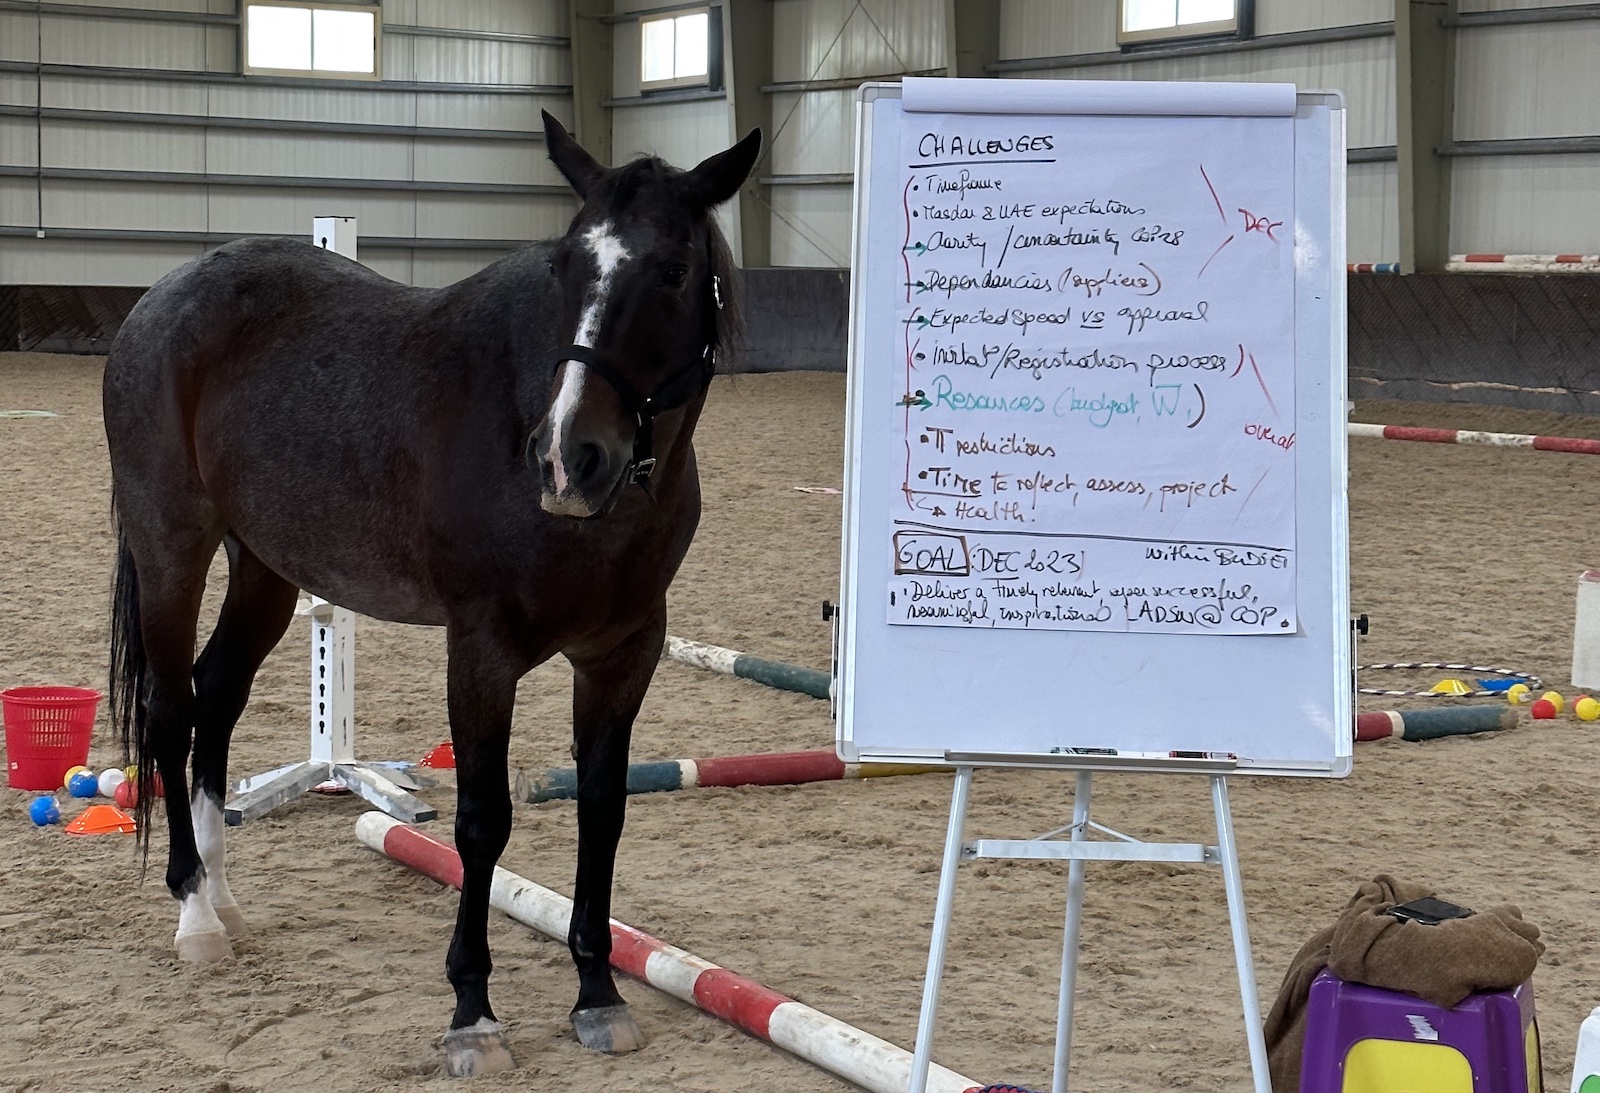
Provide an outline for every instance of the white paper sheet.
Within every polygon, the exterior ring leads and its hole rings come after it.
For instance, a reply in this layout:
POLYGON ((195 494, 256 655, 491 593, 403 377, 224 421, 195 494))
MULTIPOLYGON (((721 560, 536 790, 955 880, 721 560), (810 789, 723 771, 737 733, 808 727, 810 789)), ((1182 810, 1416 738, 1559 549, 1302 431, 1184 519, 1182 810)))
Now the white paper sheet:
POLYGON ((909 114, 901 151, 905 291, 899 296, 900 344, 884 366, 904 373, 904 395, 880 418, 904 444, 905 464, 883 487, 896 495, 888 621, 896 624, 1218 634, 1287 634, 1295 632, 1294 138, 1292 117, 1150 117, 909 114))

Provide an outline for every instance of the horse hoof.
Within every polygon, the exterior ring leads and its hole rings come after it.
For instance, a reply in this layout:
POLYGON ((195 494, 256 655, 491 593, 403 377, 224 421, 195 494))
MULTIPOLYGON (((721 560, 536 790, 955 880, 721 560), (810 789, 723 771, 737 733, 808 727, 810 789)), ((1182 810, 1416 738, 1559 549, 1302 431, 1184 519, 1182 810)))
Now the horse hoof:
POLYGON ((644 1046, 645 1038, 626 1003, 583 1010, 574 1010, 571 1015, 571 1022, 581 1044, 588 1049, 609 1054, 621 1054, 635 1051, 644 1046))
POLYGON ((225 905, 215 905, 213 909, 222 923, 228 938, 233 939, 243 936, 247 931, 247 924, 241 910, 237 904, 227 904, 225 905))
POLYGON ((512 1069, 516 1065, 504 1041, 503 1026, 496 1022, 484 1019, 472 1026, 449 1030, 444 1037, 447 1071, 451 1077, 473 1077, 491 1075, 512 1069))
POLYGON ((229 959, 233 956, 227 932, 224 928, 179 935, 175 938, 177 954, 180 960, 200 963, 213 963, 229 959))

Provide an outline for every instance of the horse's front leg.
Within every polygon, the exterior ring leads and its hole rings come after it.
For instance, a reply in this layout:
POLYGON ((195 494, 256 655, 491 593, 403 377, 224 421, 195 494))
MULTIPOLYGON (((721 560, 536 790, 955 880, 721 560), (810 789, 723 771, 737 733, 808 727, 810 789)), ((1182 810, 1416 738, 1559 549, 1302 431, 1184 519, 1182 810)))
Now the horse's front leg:
POLYGON ((664 603, 646 625, 607 654, 592 659, 574 658, 574 749, 578 780, 579 853, 568 942, 580 979, 579 997, 570 1017, 581 1044, 592 1050, 620 1054, 643 1047, 644 1037, 614 983, 609 960, 612 949, 610 926, 612 887, 616 851, 624 822, 629 745, 633 724, 658 661, 666 633, 664 603))
POLYGON ((447 679, 449 717, 456 762, 459 799, 454 834, 464 870, 456 927, 447 960, 447 974, 456 994, 456 1009, 444 1041, 448 1073, 456 1077, 493 1074, 515 1066, 488 999, 488 981, 492 966, 487 930, 492 872, 509 838, 512 821, 507 762, 508 742, 517 682, 528 665, 487 627, 471 628, 450 626, 447 679))

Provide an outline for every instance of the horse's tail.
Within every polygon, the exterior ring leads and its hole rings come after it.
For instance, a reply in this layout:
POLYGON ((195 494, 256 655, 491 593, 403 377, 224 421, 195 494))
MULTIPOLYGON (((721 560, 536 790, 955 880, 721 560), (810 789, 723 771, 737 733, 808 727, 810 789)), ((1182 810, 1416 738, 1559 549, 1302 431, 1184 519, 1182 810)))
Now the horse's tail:
POLYGON ((147 857, 154 794, 149 791, 154 784, 156 765, 150 734, 146 695, 148 663, 142 634, 137 570, 126 534, 117 515, 116 500, 113 493, 113 520, 116 527, 117 554, 110 628, 110 670, 108 691, 112 726, 119 736, 124 762, 133 762, 137 771, 136 817, 139 844, 147 857))

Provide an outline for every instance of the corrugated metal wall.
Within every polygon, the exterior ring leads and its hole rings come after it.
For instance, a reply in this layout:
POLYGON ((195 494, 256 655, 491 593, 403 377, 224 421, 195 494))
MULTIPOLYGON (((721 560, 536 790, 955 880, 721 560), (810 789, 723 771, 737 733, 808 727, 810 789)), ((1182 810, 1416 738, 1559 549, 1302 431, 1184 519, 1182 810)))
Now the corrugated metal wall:
MULTIPOLYGON (((1600 253, 1600 18, 1502 25, 1463 22, 1458 31, 1454 133, 1458 155, 1451 161, 1452 253, 1600 253), (1535 151, 1541 138, 1588 137, 1588 151, 1563 154, 1535 151), (1487 147, 1469 142, 1505 142, 1487 147)), ((1528 5, 1496 0, 1461 0, 1461 13, 1522 11, 1526 18, 1528 5)), ((1577 2, 1546 3, 1545 8, 1576 7, 1577 2)))
POLYGON ((945 69, 944 4, 939 0, 779 0, 774 0, 772 105, 774 134, 767 191, 772 210, 771 247, 773 265, 843 268, 849 266, 855 86, 866 79, 945 69))
POLYGON ((1058 3, 1053 0, 1001 0, 1001 74, 1041 78, 1276 81, 1293 83, 1304 89, 1335 89, 1344 93, 1348 112, 1348 141, 1355 153, 1349 168, 1347 252, 1351 261, 1391 262, 1399 259, 1395 73, 1392 0, 1256 0, 1256 39, 1247 50, 1203 52, 1187 56, 1129 56, 1117 51, 1115 3, 1058 3), (1052 63, 1005 71, 1007 61, 1051 57, 1052 63), (1341 28, 1364 28, 1362 36, 1339 40, 1341 28), (1273 44, 1275 35, 1293 36, 1273 44))
POLYGON ((542 151, 539 109, 570 119, 571 103, 565 3, 559 0, 385 0, 381 82, 238 76, 239 26, 235 0, 163 0, 157 5, 123 3, 127 18, 97 3, 0 4, 0 284, 148 285, 167 269, 230 237, 247 234, 308 235, 313 215, 358 216, 364 261, 390 277, 416 284, 446 284, 480 268, 516 242, 560 232, 574 204, 542 151))
MULTIPOLYGON (((656 155, 677 167, 688 169, 710 155, 728 148, 734 138, 732 112, 725 90, 690 89, 640 95, 641 56, 639 15, 661 8, 682 7, 681 0, 615 0, 613 31, 612 161, 619 164, 640 155, 656 155)), ((742 260, 737 202, 731 202, 719 211, 719 218, 737 259, 742 260)))

